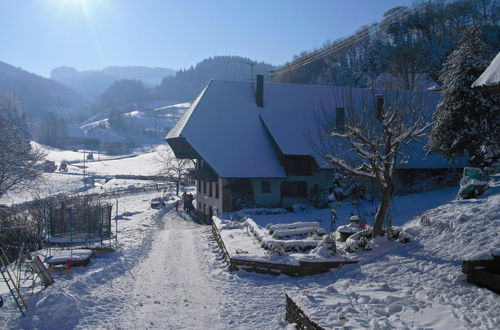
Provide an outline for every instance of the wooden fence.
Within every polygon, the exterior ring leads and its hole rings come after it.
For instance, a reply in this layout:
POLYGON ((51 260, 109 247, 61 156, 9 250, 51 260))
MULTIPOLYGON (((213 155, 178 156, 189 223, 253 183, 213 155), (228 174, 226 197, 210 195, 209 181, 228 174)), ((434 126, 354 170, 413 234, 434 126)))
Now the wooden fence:
POLYGON ((313 330, 323 330, 323 328, 311 320, 309 318, 298 306, 287 294, 285 294, 286 300, 286 310, 285 319, 290 323, 294 323, 298 325, 298 329, 313 330))

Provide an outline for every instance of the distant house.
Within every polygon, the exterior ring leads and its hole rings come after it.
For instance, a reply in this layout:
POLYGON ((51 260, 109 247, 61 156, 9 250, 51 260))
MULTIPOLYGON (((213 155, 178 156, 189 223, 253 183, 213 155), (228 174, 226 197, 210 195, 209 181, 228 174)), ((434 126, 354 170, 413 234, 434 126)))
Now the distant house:
MULTIPOLYGON (((258 77, 257 83, 233 81, 211 81, 165 138, 178 158, 196 159, 196 168, 193 174, 197 186, 196 208, 209 219, 214 214, 231 211, 245 207, 288 207, 295 203, 305 202, 315 192, 331 185, 333 170, 312 144, 318 131, 317 112, 323 108, 336 109, 337 122, 344 117, 343 109, 345 101, 341 97, 348 89, 356 97, 373 91, 365 89, 350 89, 339 87, 273 83, 264 83, 262 77, 258 77)), ((416 154, 403 165, 402 169, 411 170, 417 168, 428 170, 447 168, 447 162, 435 155, 429 161, 420 145, 416 154)), ((435 93, 427 93, 432 99, 428 112, 430 117, 440 97, 435 93)))
POLYGON ((64 147, 74 149, 85 148, 89 149, 93 149, 98 147, 99 143, 98 139, 86 136, 83 129, 81 129, 78 125, 74 124, 67 124, 65 129, 66 135, 62 140, 64 141, 64 147))
POLYGON ((499 52, 488 67, 476 81, 472 84, 472 88, 480 90, 484 90, 496 94, 500 94, 500 52, 499 52))
POLYGON ((101 152, 104 152, 110 155, 125 154, 130 150, 128 142, 125 138, 117 133, 111 129, 97 126, 90 129, 86 132, 86 137, 96 139, 98 142, 99 148, 101 152))

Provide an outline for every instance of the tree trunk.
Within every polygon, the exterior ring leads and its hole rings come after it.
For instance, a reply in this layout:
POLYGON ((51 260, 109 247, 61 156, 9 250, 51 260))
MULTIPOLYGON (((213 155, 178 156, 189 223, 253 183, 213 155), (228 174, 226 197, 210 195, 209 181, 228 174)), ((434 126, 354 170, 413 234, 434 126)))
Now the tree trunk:
POLYGON ((392 193, 392 188, 390 187, 388 188, 383 188, 382 193, 382 198, 381 203, 376 215, 375 220, 373 232, 373 237, 382 236, 383 232, 383 224, 388 212, 390 204, 390 200, 392 193))
POLYGON ((179 182, 176 182, 176 196, 179 196, 179 192, 180 186, 179 182))

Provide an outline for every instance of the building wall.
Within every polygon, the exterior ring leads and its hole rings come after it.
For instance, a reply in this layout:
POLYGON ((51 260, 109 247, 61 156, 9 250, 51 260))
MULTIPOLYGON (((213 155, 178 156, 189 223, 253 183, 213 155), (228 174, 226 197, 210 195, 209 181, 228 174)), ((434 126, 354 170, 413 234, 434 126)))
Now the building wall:
POLYGON ((282 201, 282 207, 289 207, 297 203, 304 203, 308 201, 310 196, 316 191, 322 190, 327 187, 331 186, 332 182, 333 170, 321 169, 322 170, 315 171, 312 176, 289 176, 286 181, 289 182, 307 182, 307 196, 301 197, 291 197, 283 196, 282 201))
POLYGON ((269 208, 281 206, 281 193, 280 195, 281 188, 281 184, 283 181, 283 179, 269 179, 265 178, 263 179, 251 179, 255 207, 265 207, 269 208))
MULTIPOLYGON (((282 197, 282 186, 286 179, 253 178, 250 180, 253 192, 253 197, 254 207, 264 207, 268 208, 279 207, 289 207, 297 203, 304 203, 308 201, 311 194, 317 189, 321 190, 330 185, 332 181, 332 171, 326 170, 314 171, 313 176, 289 176, 286 181, 291 182, 307 182, 306 192, 306 196, 298 197, 282 197)), ((212 214, 217 215, 218 213, 235 211, 224 205, 224 193, 229 194, 226 198, 231 198, 230 192, 224 190, 225 185, 227 188, 227 180, 219 178, 214 182, 195 180, 196 188, 195 207, 197 211, 204 215, 205 221, 209 222, 210 207, 212 210, 212 214)))
POLYGON ((212 214, 215 215, 219 213, 223 212, 222 201, 222 179, 218 178, 219 179, 215 182, 197 180, 195 181, 196 187, 196 192, 195 203, 194 207, 205 216, 205 221, 210 223, 211 219, 208 218, 210 211, 210 207, 212 210, 212 214))

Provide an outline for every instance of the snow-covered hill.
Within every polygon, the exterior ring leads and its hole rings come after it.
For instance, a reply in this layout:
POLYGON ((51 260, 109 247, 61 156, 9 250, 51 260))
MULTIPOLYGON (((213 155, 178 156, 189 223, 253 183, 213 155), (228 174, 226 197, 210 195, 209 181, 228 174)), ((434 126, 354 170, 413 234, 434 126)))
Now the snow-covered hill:
POLYGON ((66 131, 68 138, 88 139, 92 139, 101 143, 123 143, 133 147, 161 143, 168 132, 175 124, 190 105, 190 103, 174 103, 170 101, 161 101, 140 105, 142 106, 132 105, 129 107, 131 110, 111 119, 101 114, 95 116, 80 126, 72 125, 67 125, 66 131))

